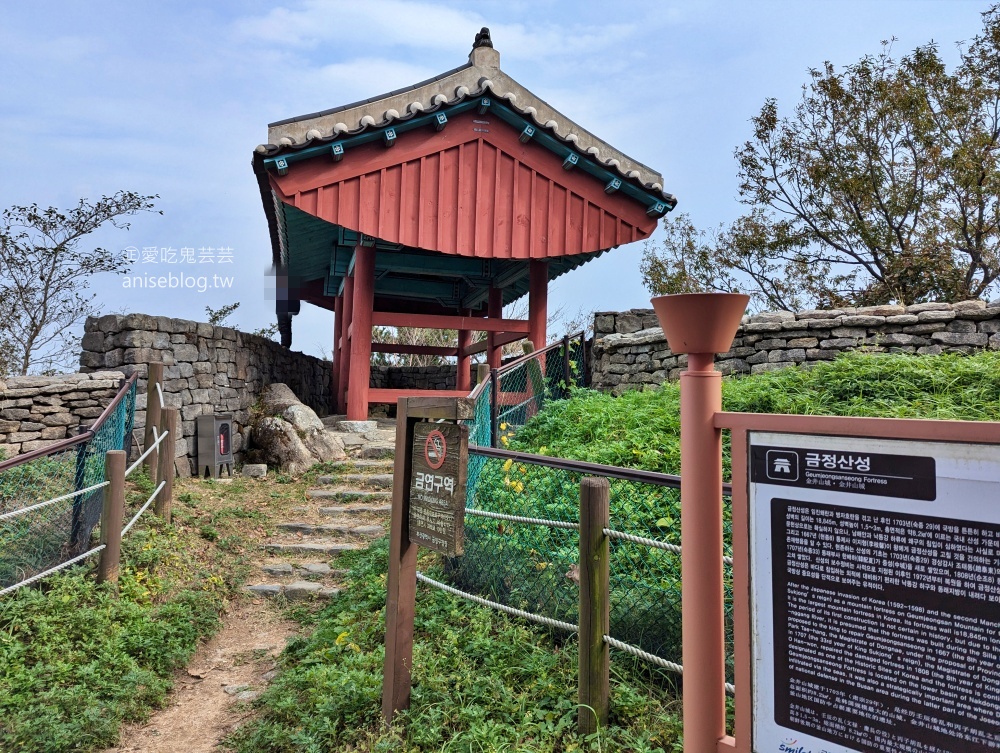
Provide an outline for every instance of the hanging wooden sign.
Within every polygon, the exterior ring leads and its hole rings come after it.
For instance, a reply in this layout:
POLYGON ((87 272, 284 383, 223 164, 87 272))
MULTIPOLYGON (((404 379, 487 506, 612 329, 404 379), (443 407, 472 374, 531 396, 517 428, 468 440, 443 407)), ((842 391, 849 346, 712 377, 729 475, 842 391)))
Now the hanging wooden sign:
POLYGON ((459 424, 419 423, 414 428, 414 440, 412 448, 412 472, 410 485, 409 542, 452 556, 463 554, 464 520, 468 458, 468 427, 459 424))

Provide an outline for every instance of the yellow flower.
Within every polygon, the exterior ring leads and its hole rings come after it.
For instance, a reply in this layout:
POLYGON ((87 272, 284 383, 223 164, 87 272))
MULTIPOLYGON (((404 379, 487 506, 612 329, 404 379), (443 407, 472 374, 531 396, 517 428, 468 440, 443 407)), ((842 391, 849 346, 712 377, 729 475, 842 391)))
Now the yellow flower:
POLYGON ((505 436, 501 436, 500 438, 501 442, 505 445, 509 444, 509 438, 505 436))
POLYGON ((513 464, 513 463, 512 459, 509 459, 502 465, 504 472, 509 472, 513 464))
POLYGON ((507 429, 507 425, 505 422, 501 422, 499 426, 500 430, 505 430, 507 429))
POLYGON ((524 486, 523 482, 519 481, 515 481, 512 485, 513 489, 518 493, 522 492, 524 490, 524 486))

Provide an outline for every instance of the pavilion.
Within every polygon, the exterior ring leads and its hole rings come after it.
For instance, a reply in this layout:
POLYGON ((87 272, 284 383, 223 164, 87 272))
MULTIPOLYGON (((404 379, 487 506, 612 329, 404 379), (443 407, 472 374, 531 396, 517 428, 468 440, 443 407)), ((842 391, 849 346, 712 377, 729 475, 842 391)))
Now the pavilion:
POLYGON ((663 188, 661 176, 580 127, 502 72, 487 28, 478 34, 467 64, 410 87, 351 104, 269 124, 268 143, 256 147, 253 162, 270 231, 277 289, 277 312, 283 345, 291 346, 291 320, 303 301, 334 311, 333 376, 334 408, 353 420, 366 420, 369 406, 420 392, 369 388, 372 351, 457 356, 457 390, 433 394, 469 394, 472 354, 485 351, 490 366, 499 367, 503 345, 527 337, 539 348, 546 344, 547 282, 615 247, 649 237, 659 219, 677 203, 663 188), (399 326, 458 330, 458 348, 372 344, 372 326, 399 326), (502 307, 528 293, 528 321, 502 319, 502 307), (486 343, 473 344, 474 331, 487 331, 486 343))

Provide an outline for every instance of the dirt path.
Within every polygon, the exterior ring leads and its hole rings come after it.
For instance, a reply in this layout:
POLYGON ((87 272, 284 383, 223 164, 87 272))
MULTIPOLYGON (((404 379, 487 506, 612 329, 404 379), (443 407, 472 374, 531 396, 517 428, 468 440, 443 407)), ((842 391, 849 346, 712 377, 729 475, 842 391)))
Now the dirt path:
POLYGON ((244 702, 251 699, 267 685, 276 658, 296 629, 296 624, 282 619, 275 608, 260 599, 248 599, 230 609, 218 634, 198 650, 186 669, 175 674, 175 686, 165 708, 155 714, 147 724, 123 727, 120 746, 109 749, 104 753, 208 753, 218 750, 217 745, 247 717, 248 709, 244 702))

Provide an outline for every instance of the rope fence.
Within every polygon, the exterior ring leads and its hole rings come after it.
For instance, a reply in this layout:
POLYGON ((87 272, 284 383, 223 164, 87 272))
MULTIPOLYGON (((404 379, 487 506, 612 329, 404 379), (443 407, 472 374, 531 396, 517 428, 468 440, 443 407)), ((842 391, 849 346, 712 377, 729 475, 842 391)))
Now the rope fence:
POLYGON ((100 545, 82 554, 76 556, 60 564, 32 576, 16 584, 7 587, 0 590, 0 597, 23 587, 71 566, 87 558, 104 550, 106 545, 100 545))
POLYGON ((160 427, 153 420, 143 452, 126 470, 124 461, 130 451, 135 417, 138 371, 130 375, 92 426, 79 435, 0 462, 0 597, 101 553, 98 579, 117 579, 121 537, 127 534, 154 502, 157 513, 169 521, 172 488, 175 442, 163 442, 177 431, 177 410, 166 407, 162 387, 162 364, 150 364, 147 382, 147 406, 160 406, 160 427), (145 463, 156 489, 123 527, 125 480, 145 463), (92 533, 99 528, 100 545, 90 547, 92 533), (159 449, 159 465, 154 464, 159 449))
MULTIPOLYGON (((470 443, 463 556, 444 560, 446 580, 457 591, 503 607, 568 625, 580 624, 580 482, 586 476, 607 478, 610 486, 610 521, 600 529, 608 545, 609 569, 610 646, 669 671, 681 672, 680 477, 510 451, 509 445, 521 426, 542 410, 549 400, 566 398, 573 386, 583 384, 586 371, 586 344, 579 334, 494 370, 472 391, 473 417, 468 420, 470 443)), ((723 555, 726 578, 727 676, 732 679, 731 579, 733 559, 723 555)), ((724 484, 723 495, 731 495, 731 488, 724 484)), ((729 540, 728 519, 724 536, 729 540)))
POLYGON ((154 501, 166 485, 166 481, 161 481, 153 492, 146 501, 121 531, 121 536, 124 537, 154 501))
POLYGON ((436 580, 432 579, 418 571, 416 574, 417 580, 438 589, 476 604, 483 606, 550 627, 556 628, 570 632, 575 632, 579 629, 577 625, 563 621, 557 620, 523 610, 513 608, 455 588, 436 580))

